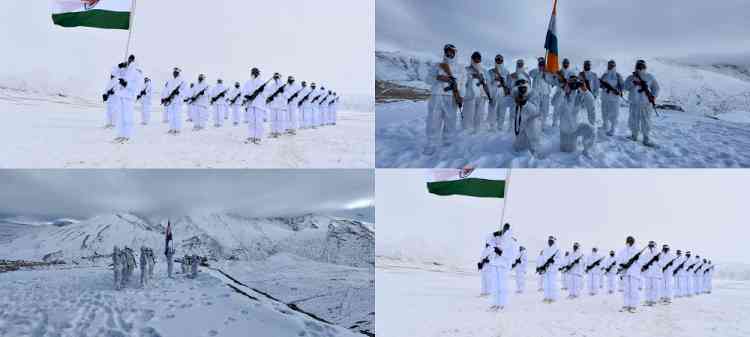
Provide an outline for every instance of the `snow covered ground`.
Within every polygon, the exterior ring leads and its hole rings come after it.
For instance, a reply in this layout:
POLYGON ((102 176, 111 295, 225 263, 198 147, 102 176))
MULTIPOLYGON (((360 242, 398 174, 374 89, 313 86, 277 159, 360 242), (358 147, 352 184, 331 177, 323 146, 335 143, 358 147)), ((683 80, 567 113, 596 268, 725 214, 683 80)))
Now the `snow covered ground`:
POLYGON ((585 296, 576 300, 562 300, 550 305, 541 303, 541 295, 536 290, 536 278, 530 273, 527 280, 527 290, 523 295, 511 294, 508 308, 499 313, 488 312, 488 298, 478 298, 480 279, 478 273, 440 266, 422 265, 378 258, 376 268, 376 309, 379 313, 377 329, 382 336, 422 336, 426 337, 441 336, 461 337, 470 336, 543 336, 547 337, 566 336, 583 336, 650 337, 654 336, 707 337, 737 337, 750 335, 750 322, 745 317, 750 307, 750 282, 715 280, 713 294, 676 300, 670 306, 642 307, 634 314, 618 312, 623 302, 620 293, 612 295, 585 296))
POLYGON ((292 310, 281 302, 271 300, 249 288, 235 284, 213 271, 204 269, 195 280, 179 275, 172 279, 167 278, 161 265, 157 265, 156 278, 153 283, 140 290, 135 283, 121 292, 112 289, 112 272, 103 266, 93 266, 82 268, 55 268, 40 270, 0 273, 0 335, 5 336, 197 336, 247 336, 248 332, 265 336, 356 336, 357 334, 343 328, 317 320, 303 313, 292 310), (226 285, 231 284, 247 294, 243 295, 226 285))
POLYGON ((11 260, 62 261, 66 264, 0 273, 0 336, 126 336, 246 336, 249 330, 265 336, 348 336, 374 333, 374 224, 346 218, 312 214, 286 217, 252 218, 229 214, 208 214, 172 218, 177 257, 187 254, 207 256, 212 268, 204 268, 196 280, 166 278, 162 252, 166 219, 127 213, 100 215, 62 225, 57 222, 43 224, 33 218, 15 217, 0 223, 0 257, 11 260), (145 289, 138 289, 135 284, 123 291, 113 291, 109 254, 114 244, 134 247, 137 255, 140 245, 152 247, 157 254, 156 281, 145 289))
MULTIPOLYGON (((543 135, 543 158, 533 158, 527 153, 514 153, 511 146, 513 138, 510 132, 492 133, 485 131, 475 135, 460 134, 449 147, 440 148, 433 156, 424 156, 425 138, 425 120, 428 103, 419 101, 402 101, 376 104, 376 166, 386 168, 447 167, 475 166, 480 167, 528 167, 639 168, 666 167, 689 168, 716 167, 750 167, 750 83, 740 69, 724 69, 720 72, 707 68, 700 68, 665 59, 649 60, 650 70, 660 82, 662 90, 658 103, 678 105, 687 112, 659 110, 663 117, 655 118, 652 138, 661 147, 652 150, 623 138, 630 134, 627 125, 628 108, 621 105, 617 137, 609 138, 602 134, 598 137, 596 149, 589 159, 579 153, 564 154, 559 151, 559 132, 555 130, 543 135)), ((424 79, 434 60, 398 52, 378 52, 376 54, 376 79, 414 88, 425 88, 424 79)), ((601 72, 607 61, 594 59, 592 63, 595 71, 601 72)), ((627 75, 629 66, 621 66, 619 71, 627 75)), ((597 106, 597 120, 601 126, 601 112, 597 106)), ((629 65, 631 60, 619 60, 619 64, 629 65)), ((532 58, 526 57, 529 65, 532 58)))
POLYGON ((0 110, 6 121, 0 124, 0 168, 370 168, 374 166, 374 114, 366 109, 340 111, 337 126, 300 131, 297 136, 264 140, 263 146, 247 145, 243 143, 247 136, 246 124, 236 127, 226 125, 219 129, 211 127, 201 132, 192 132, 190 123, 183 123, 183 133, 177 137, 166 134, 167 126, 161 122, 161 108, 154 101, 151 125, 141 126, 140 111, 136 111, 135 137, 128 145, 118 145, 110 142, 116 136, 112 129, 104 130, 104 105, 76 97, 44 94, 0 87, 0 110))

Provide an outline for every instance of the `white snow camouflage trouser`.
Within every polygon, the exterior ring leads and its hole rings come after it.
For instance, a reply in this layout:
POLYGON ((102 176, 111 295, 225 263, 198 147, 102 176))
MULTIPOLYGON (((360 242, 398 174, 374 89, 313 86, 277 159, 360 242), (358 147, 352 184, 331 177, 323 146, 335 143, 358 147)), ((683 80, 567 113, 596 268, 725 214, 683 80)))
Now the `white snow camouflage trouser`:
POLYGON ((226 114, 227 106, 219 104, 215 104, 217 105, 214 105, 213 117, 214 125, 223 126, 224 120, 224 118, 226 114))
POLYGON ((428 102, 428 112, 426 120, 426 134, 428 143, 435 146, 442 138, 443 142, 451 142, 455 136, 457 119, 457 114, 458 108, 452 96, 442 95, 433 95, 428 102))
POLYGON ((180 114, 181 112, 181 104, 177 103, 172 103, 164 108, 167 112, 170 131, 171 130, 179 131, 181 128, 182 118, 180 114))
POLYGON ((287 129, 291 130, 295 130, 299 128, 299 111, 298 107, 296 103, 290 103, 292 104, 288 104, 287 108, 288 114, 288 120, 287 129))
POLYGON ((619 115, 619 96, 612 94, 607 93, 603 93, 601 100, 601 109, 602 113, 603 125, 605 131, 609 131, 614 132, 616 128, 619 115))
POLYGON ((569 295, 574 296, 580 296, 580 292, 583 287, 583 276, 579 275, 571 274, 569 276, 568 275, 570 284, 568 291, 569 291, 569 295))
POLYGON ((462 128, 464 131, 477 132, 481 130, 481 124, 484 117, 484 113, 487 108, 487 99, 482 98, 465 99, 461 121, 462 128))
POLYGON ((108 98, 106 105, 105 121, 106 125, 111 126, 115 124, 118 114, 117 110, 118 106, 117 97, 112 96, 108 98))
POLYGON ((283 122, 284 124, 283 117, 284 112, 285 111, 280 108, 272 108, 270 109, 271 115, 271 132, 275 133, 279 133, 283 132, 283 122))
POLYGON ((630 275, 626 275, 623 277, 624 283, 623 295, 624 299, 624 307, 631 307, 636 308, 639 304, 639 289, 638 291, 639 283, 639 279, 636 277, 630 275))
POLYGON ((543 276, 543 283, 544 299, 557 300, 559 292, 557 281, 557 272, 549 270, 543 276))
POLYGON ((597 294, 600 287, 600 275, 598 275, 593 273, 589 273, 587 277, 587 284, 589 292, 589 294, 595 295, 597 294))
POLYGON ((535 94, 535 102, 538 107, 541 114, 540 120, 542 129, 547 129, 547 121, 549 116, 550 106, 550 101, 551 99, 549 94, 535 94))
POLYGON ((520 271, 517 269, 515 274, 515 278, 516 288, 517 292, 521 293, 525 291, 525 285, 526 281, 525 272, 520 271))
POLYGON ((660 278, 656 277, 649 276, 645 278, 645 294, 646 300, 654 302, 658 300, 659 296, 660 282, 660 278))
POLYGON ((256 107, 249 107, 247 111, 249 120, 248 121, 248 126, 249 138, 253 138, 262 139, 264 135, 264 122, 263 120, 265 112, 264 110, 256 107))
POLYGON ((500 268, 496 266, 490 266, 492 273, 492 305, 504 307, 508 304, 508 270, 505 268, 500 268))
POLYGON ((143 124, 147 124, 150 123, 151 117, 151 104, 150 99, 143 98, 142 101, 142 105, 141 120, 143 124))
POLYGON ((490 294, 492 286, 491 281, 492 283, 492 274, 490 270, 490 265, 485 265, 480 272, 481 276, 481 290, 480 294, 485 295, 490 294))
POLYGON ((661 298, 670 299, 673 297, 672 291, 673 283, 673 278, 671 272, 667 271, 668 272, 664 272, 660 283, 661 284, 660 295, 661 298))
POLYGON ((613 293, 617 291, 616 284, 616 279, 617 277, 615 272, 611 272, 606 275, 607 283, 607 291, 611 293, 613 293))
POLYGON ((232 118, 232 120, 233 124, 237 124, 241 123, 241 105, 237 104, 231 106, 232 118))
POLYGON ((132 138, 134 130, 134 100, 127 98, 114 97, 118 102, 116 111, 118 112, 116 121, 117 133, 118 137, 132 138))
POLYGON ((492 104, 488 104, 487 122, 491 130, 497 130, 502 131, 505 124, 508 109, 511 107, 512 103, 510 96, 504 96, 500 97, 497 97, 493 100, 492 104))
POLYGON ((647 105, 631 104, 629 112, 628 125, 630 129, 633 136, 637 137, 641 133, 643 134, 644 138, 648 139, 649 137, 652 124, 652 115, 653 111, 651 106, 647 105))

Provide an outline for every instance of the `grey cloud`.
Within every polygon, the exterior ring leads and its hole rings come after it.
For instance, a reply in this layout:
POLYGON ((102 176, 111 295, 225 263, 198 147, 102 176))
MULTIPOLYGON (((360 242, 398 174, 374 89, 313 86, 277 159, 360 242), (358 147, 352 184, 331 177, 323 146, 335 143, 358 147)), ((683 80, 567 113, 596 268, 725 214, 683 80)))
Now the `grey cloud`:
POLYGON ((228 212, 251 216, 289 215, 320 211, 333 212, 345 209, 350 205, 374 198, 374 179, 370 170, 1 170, 0 175, 0 214, 46 217, 67 217, 84 218, 101 213, 116 212, 132 212, 166 216, 191 214, 195 212, 228 212))

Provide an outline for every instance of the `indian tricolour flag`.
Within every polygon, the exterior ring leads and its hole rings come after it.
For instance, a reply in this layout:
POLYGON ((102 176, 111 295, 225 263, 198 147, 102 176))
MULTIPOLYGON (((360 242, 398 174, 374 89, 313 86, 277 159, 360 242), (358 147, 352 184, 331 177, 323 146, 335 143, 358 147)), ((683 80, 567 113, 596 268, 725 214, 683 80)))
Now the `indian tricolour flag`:
POLYGON ((130 19, 133 0, 51 0, 51 11, 54 24, 65 27, 88 27, 108 29, 119 29, 128 30, 130 27, 130 19))
POLYGON ((546 65, 545 67, 548 72, 556 73, 560 70, 559 65, 559 60, 558 39, 556 26, 557 6, 557 0, 554 0, 553 9, 548 28, 547 34, 545 39, 546 61, 546 65))
POLYGON ((503 169, 481 170, 483 169, 464 168, 466 169, 432 169, 427 172, 427 188, 430 193, 443 196, 455 195, 459 195, 488 198, 504 198, 505 194, 507 171, 503 169))

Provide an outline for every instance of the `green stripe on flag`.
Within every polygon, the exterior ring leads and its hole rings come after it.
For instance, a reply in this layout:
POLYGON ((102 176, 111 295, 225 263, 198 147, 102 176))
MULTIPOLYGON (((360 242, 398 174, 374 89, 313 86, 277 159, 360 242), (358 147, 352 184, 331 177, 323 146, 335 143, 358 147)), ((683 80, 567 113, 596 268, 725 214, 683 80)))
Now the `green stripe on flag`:
POLYGON ((130 12, 122 12, 102 10, 88 10, 90 11, 64 13, 58 14, 52 14, 52 17, 54 24, 66 27, 79 27, 79 26, 96 28, 111 29, 117 29, 128 30, 130 22, 130 12))
POLYGON ((505 181, 501 180, 492 180, 476 178, 467 178, 461 180, 429 182, 427 182, 428 191, 434 194, 443 196, 454 195, 462 195, 487 198, 503 198, 505 189, 505 181))

